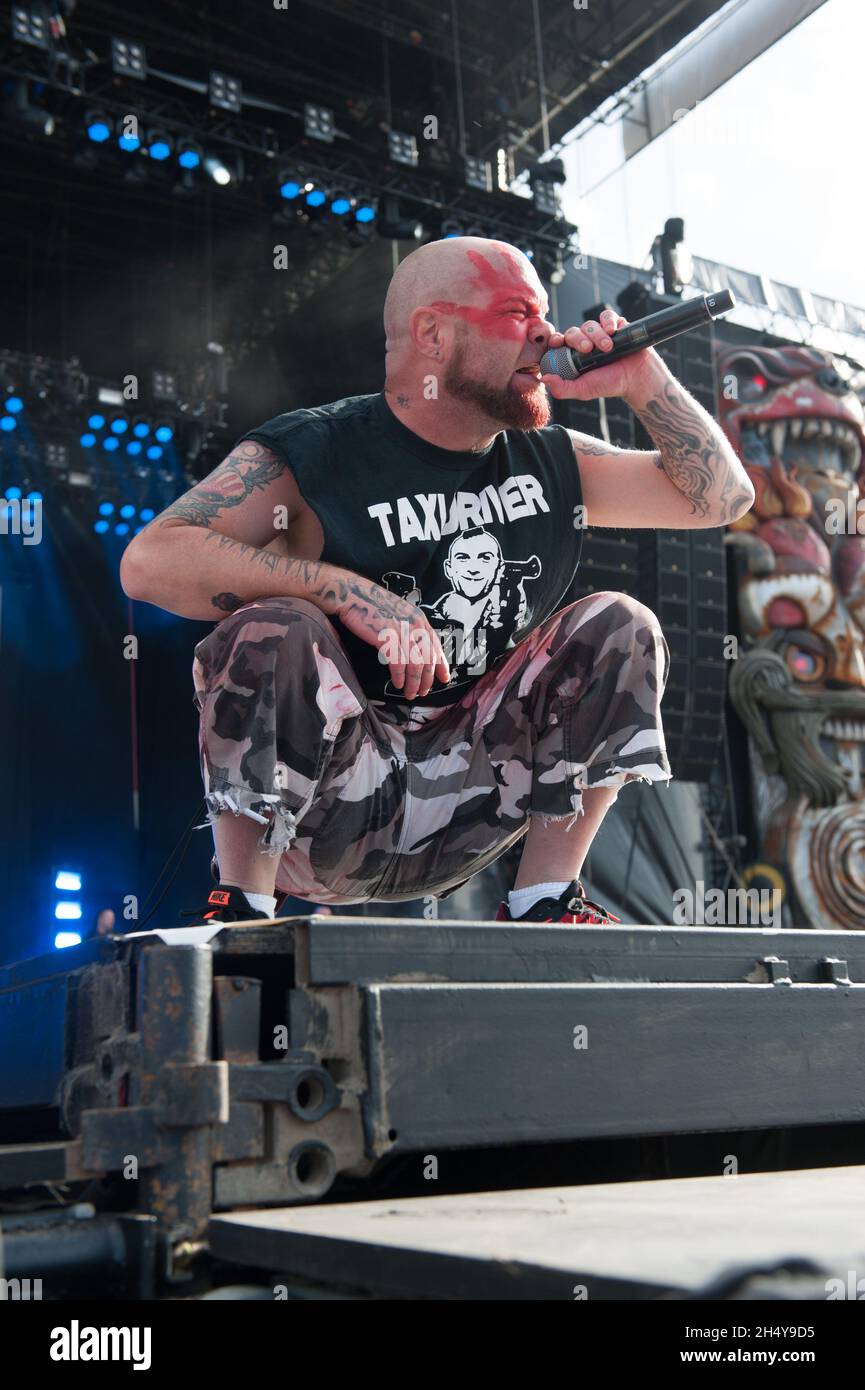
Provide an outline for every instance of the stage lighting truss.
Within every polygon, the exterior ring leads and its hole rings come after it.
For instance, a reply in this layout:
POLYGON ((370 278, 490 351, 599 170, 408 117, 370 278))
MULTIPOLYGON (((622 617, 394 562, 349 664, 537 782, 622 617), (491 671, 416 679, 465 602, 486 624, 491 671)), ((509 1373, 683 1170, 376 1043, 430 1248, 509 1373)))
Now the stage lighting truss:
POLYGON ((145 46, 138 42, 114 36, 111 41, 111 48, 112 70, 117 76, 133 78, 137 80, 145 80, 148 74, 145 46))
POLYGON ((304 132, 307 137, 329 144, 333 143, 335 136, 335 126, 334 113, 331 109, 311 103, 304 103, 304 132))
POLYGON ((418 161, 418 150, 415 135, 393 130, 388 130, 388 150, 390 158, 395 162, 416 168, 418 161))
POLYGON ((212 70, 209 75, 208 89, 210 106, 239 115, 242 110, 242 84, 239 78, 218 71, 212 70))

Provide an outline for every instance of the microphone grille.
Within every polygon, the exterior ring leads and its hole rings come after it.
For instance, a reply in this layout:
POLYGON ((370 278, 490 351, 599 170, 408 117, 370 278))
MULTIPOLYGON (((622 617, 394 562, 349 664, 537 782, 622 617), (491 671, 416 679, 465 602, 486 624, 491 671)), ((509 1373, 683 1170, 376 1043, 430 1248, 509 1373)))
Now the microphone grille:
POLYGON ((579 374, 575 371, 572 361, 571 350, 566 347, 562 347, 545 352, 541 360, 540 365, 542 373, 556 375, 565 380, 576 380, 579 374))

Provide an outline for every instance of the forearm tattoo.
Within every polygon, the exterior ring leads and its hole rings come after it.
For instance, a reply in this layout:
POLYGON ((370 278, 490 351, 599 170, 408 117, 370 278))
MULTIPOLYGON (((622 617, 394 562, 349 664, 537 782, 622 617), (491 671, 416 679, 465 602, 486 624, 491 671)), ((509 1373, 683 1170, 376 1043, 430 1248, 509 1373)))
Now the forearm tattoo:
POLYGON ((223 511, 239 505, 254 491, 265 487, 280 476, 283 470, 280 460, 266 447, 254 441, 242 441, 210 475, 188 493, 169 506, 159 519, 160 527, 178 520, 194 526, 207 527, 223 511))
POLYGON ((720 430, 709 417, 705 422, 676 383, 666 382, 659 396, 633 409, 660 450, 655 465, 665 472, 676 487, 690 502, 692 513, 706 518, 712 508, 712 493, 717 482, 721 483, 717 525, 722 525, 739 512, 750 495, 741 489, 741 476, 729 464, 730 448, 720 430))

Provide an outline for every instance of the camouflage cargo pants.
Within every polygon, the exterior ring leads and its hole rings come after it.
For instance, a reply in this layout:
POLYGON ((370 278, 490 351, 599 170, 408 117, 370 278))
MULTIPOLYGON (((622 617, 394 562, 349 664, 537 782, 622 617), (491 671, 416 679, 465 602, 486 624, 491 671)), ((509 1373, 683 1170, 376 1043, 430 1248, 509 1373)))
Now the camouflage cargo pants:
POLYGON ((670 666, 668 645, 651 610, 622 593, 599 592, 560 609, 494 663, 459 702, 442 707, 370 701, 361 689, 335 627, 320 608, 303 599, 279 598, 251 602, 222 621, 195 649, 193 674, 200 719, 200 755, 210 822, 228 810, 262 822, 261 850, 279 858, 275 890, 320 903, 352 904, 447 896, 492 862, 527 831, 530 816, 577 821, 585 788, 670 779, 659 706, 670 666))

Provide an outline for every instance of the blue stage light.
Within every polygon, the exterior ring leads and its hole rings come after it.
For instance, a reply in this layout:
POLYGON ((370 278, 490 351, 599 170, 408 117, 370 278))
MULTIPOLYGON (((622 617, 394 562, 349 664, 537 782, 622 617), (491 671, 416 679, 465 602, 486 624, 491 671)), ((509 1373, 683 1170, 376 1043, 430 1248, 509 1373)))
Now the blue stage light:
POLYGON ((148 507, 140 510, 139 517, 142 522, 147 523, 154 519, 155 513, 154 509, 148 507))
POLYGON ((20 487, 14 486, 6 487, 5 496, 9 501, 19 499, 22 497, 22 491, 20 487))
POLYGON ((81 943, 81 938, 80 934, 70 931, 60 931, 55 934, 54 945, 56 949, 64 949, 81 943))
POLYGON ((155 439, 161 443, 170 442, 173 437, 173 429, 168 425, 163 424, 158 426, 155 431, 155 439))
POLYGON ((117 536, 123 536, 129 533, 129 526, 127 522, 121 522, 114 526, 114 531, 117 536))
POLYGON ((105 425, 105 419, 103 415, 94 412, 88 419, 87 423, 91 430, 99 430, 105 425))
POLYGON ((108 435, 103 441, 103 447, 105 451, 112 452, 118 449, 119 445, 119 440, 114 435, 108 435))
POLYGON ((120 149, 126 152, 134 152, 140 149, 141 142, 138 136, 124 134, 118 137, 118 145, 120 149))
POLYGON ((138 420, 133 425, 132 433, 138 438, 144 438, 150 433, 150 426, 148 422, 142 420, 138 420))
POLYGON ((163 452, 160 446, 157 445, 153 445, 147 448, 147 457, 152 460, 159 460, 162 456, 163 452))
POLYGON ((128 503, 121 506, 119 514, 122 517, 128 519, 135 516, 135 509, 134 505, 128 503))
POLYGON ((361 199, 358 204, 355 214, 356 221, 363 224, 369 223, 375 219, 376 213, 375 206, 367 200, 361 199))
POLYGON ((114 504, 109 501, 104 501, 99 504, 98 511, 101 516, 105 517, 113 515, 114 511, 114 504))
POLYGON ((13 431, 16 428, 17 422, 14 416, 10 415, 5 415, 0 418, 0 429, 9 432, 13 431))
POLYGON ((178 163, 182 168, 190 170, 200 167, 202 160, 202 153, 198 146, 190 142, 185 142, 179 147, 178 154, 178 163))
POLYGON ((172 145, 169 137, 162 132, 152 132, 149 138, 147 149, 149 156, 153 159, 160 162, 170 157, 172 150, 172 145))
POLYGON ((79 920, 82 915, 82 908, 80 902, 62 900, 55 903, 54 915, 57 920, 79 920))
POLYGON ((142 451, 142 444, 138 440, 134 440, 127 443, 126 450, 127 454, 134 456, 139 455, 142 451))
POLYGON ((325 203, 326 199, 325 193, 322 190, 314 189, 307 193, 305 201, 310 207, 319 207, 325 203))
POLYGON ((55 888, 65 892, 80 892, 82 886, 81 873, 76 871, 62 870, 57 872, 55 879, 55 888))
POLYGON ((111 127, 106 117, 95 114, 88 118, 87 129, 87 134, 90 140, 96 143, 102 143, 108 140, 111 134, 111 127))
POLYGON ((290 178, 281 182, 279 190, 281 197, 287 200, 291 200, 297 197, 301 190, 301 184, 295 179, 290 178))
POLYGON ((109 524, 107 520, 99 520, 94 523, 93 529, 98 534, 103 534, 107 532, 109 528, 109 524))
POLYGON ((18 396, 10 395, 5 402, 6 411, 12 414, 18 414, 23 408, 23 401, 18 396))
POLYGON ((39 501, 41 502, 43 499, 43 494, 38 491, 33 491, 27 494, 27 500, 32 502, 39 501))
POLYGON ((351 200, 345 196, 336 196, 331 203, 330 211, 337 216, 342 216, 349 212, 351 208, 351 200))
POLYGON ((110 427, 113 433, 120 434, 125 433, 129 428, 127 420, 123 416, 119 416, 112 419, 110 427))
POLYGON ((85 448, 90 448, 96 443, 96 435, 91 432, 86 432, 80 436, 80 444, 85 448))

